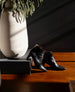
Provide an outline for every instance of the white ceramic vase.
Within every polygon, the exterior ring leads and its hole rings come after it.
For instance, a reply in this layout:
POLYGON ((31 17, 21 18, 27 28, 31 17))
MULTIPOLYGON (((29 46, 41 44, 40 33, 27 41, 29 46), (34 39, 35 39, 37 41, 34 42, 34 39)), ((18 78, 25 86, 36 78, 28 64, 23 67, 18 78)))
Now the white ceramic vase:
POLYGON ((19 58, 23 56, 26 52, 28 48, 28 40, 27 27, 26 20, 22 21, 21 22, 21 23, 16 21, 15 17, 12 16, 12 12, 4 11, 1 15, 1 21, 0 19, 1 22, 0 27, 1 25, 0 32, 0 47, 2 52, 6 57, 13 58, 19 58))

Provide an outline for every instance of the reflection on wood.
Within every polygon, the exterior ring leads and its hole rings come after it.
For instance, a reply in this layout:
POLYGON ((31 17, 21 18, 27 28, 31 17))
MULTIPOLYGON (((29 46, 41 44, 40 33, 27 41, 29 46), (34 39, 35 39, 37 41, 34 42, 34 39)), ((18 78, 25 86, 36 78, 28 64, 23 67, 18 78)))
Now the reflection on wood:
MULTIPOLYGON (((57 62, 58 64, 66 68, 66 70, 62 71, 55 71, 50 69, 48 65, 46 65, 46 66, 48 70, 47 72, 41 72, 41 70, 37 69, 32 69, 32 71, 31 75, 26 76, 28 77, 23 77, 24 81, 31 82, 49 82, 47 83, 52 82, 66 83, 69 83, 70 80, 75 80, 75 62, 57 62)), ((5 74, 7 75, 3 74, 1 76, 2 80, 12 80, 17 79, 19 75, 11 75, 9 74, 10 75, 5 74)))
MULTIPOLYGON (((58 64, 66 68, 66 70, 62 71, 55 71, 50 69, 48 65, 45 65, 48 70, 47 72, 40 72, 42 71, 38 69, 34 69, 34 67, 33 67, 31 75, 27 75, 27 77, 22 78, 25 80, 23 81, 32 82, 56 82, 65 83, 69 83, 70 80, 75 80, 75 61, 74 63, 75 59, 74 60, 75 56, 75 53, 60 53, 54 52, 53 54, 57 61, 64 61, 62 62, 57 62, 58 64), (63 62, 66 61, 68 62, 63 62), (72 61, 74 62, 71 62, 72 61)), ((18 79, 16 78, 20 75, 18 75, 4 74, 1 75, 2 80, 11 80, 18 79)))
POLYGON ((54 52, 53 54, 57 62, 58 61, 75 61, 75 52, 54 52))

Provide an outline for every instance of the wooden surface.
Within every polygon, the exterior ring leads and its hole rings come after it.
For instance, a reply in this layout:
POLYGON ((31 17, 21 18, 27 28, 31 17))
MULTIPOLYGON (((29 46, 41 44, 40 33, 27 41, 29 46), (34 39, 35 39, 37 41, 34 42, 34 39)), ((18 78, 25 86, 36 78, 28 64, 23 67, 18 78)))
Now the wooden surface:
POLYGON ((55 71, 50 69, 48 65, 44 65, 47 67, 48 71, 46 72, 41 72, 41 70, 37 69, 34 67, 33 67, 31 75, 19 75, 3 74, 1 76, 2 84, 0 88, 1 91, 0 92, 49 92, 47 91, 54 92, 70 92, 69 87, 69 81, 71 80, 75 80, 75 53, 53 53, 54 56, 57 61, 58 64, 66 68, 66 70, 62 71, 55 71))
MULTIPOLYGON (((46 72, 40 72, 42 71, 38 69, 34 69, 33 67, 31 75, 28 75, 27 79, 25 78, 26 81, 31 82, 64 82, 69 83, 70 80, 75 80, 75 53, 74 52, 70 53, 72 52, 67 53, 66 51, 66 53, 62 52, 63 53, 56 52, 54 53, 53 54, 53 55, 55 58, 58 64, 66 68, 66 70, 62 71, 58 71, 50 70, 48 65, 46 65, 49 70, 46 72)), ((11 80, 15 79, 19 76, 18 75, 4 74, 2 74, 1 77, 2 80, 7 80, 5 79, 11 80)))
MULTIPOLYGON (((75 62, 57 62, 58 64, 66 68, 67 69, 63 71, 59 71, 49 70, 46 72, 42 72, 38 69, 32 69, 32 71, 31 75, 27 75, 27 79, 25 76, 25 80, 23 76, 23 78, 25 81, 30 82, 52 82, 65 83, 69 83, 70 80, 75 80, 75 62)), ((6 74, 2 74, 1 76, 2 80, 13 80, 18 78, 18 75, 12 75, 8 74, 10 75, 6 74)))
POLYGON ((67 62, 71 61, 75 61, 75 52, 54 52, 53 55, 55 57, 56 61, 69 61, 67 62))
POLYGON ((23 75, 25 76, 21 75, 3 75, 2 73, 1 77, 2 79, 2 83, 0 89, 1 91, 0 92, 49 92, 47 91, 54 92, 70 92, 69 85, 69 81, 71 80, 75 80, 75 62, 56 62, 66 68, 66 70, 62 71, 57 71, 49 70, 46 72, 42 72, 38 69, 32 69, 32 71, 31 75, 23 75))

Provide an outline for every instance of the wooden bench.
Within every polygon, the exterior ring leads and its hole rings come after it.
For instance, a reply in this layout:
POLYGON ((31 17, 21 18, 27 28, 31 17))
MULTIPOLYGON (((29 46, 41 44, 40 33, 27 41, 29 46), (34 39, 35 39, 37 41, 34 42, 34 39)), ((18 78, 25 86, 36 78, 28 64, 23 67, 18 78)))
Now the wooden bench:
MULTIPOLYGON (((23 76, 20 76, 23 82, 24 88, 29 87, 26 89, 30 88, 28 89, 31 90, 26 92, 48 92, 46 91, 55 92, 70 92, 69 88, 69 84, 70 80, 75 80, 75 53, 73 52, 66 53, 62 52, 57 52, 53 53, 53 54, 58 64, 66 68, 66 70, 62 71, 58 71, 50 70, 48 65, 44 65, 47 67, 48 71, 46 72, 40 72, 42 71, 33 67, 31 75, 26 75, 22 77, 23 76)), ((17 80, 20 81, 20 78, 18 77, 19 75, 3 74, 2 73, 1 78, 4 82, 4 80, 8 80, 8 82, 10 85, 9 81, 13 81, 15 84, 17 80)))

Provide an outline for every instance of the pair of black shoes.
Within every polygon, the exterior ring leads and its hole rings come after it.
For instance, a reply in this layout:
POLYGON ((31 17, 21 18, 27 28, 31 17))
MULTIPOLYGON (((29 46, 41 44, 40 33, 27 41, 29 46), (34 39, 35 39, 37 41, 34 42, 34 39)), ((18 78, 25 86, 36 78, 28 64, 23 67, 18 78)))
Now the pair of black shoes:
POLYGON ((48 52, 42 49, 39 45, 35 45, 31 50, 27 58, 28 60, 31 56, 32 57, 37 68, 41 69, 41 70, 46 72, 47 70, 44 65, 46 62, 49 66, 50 64, 51 69, 54 70, 65 70, 65 68, 57 64, 52 54, 52 52, 48 52))

